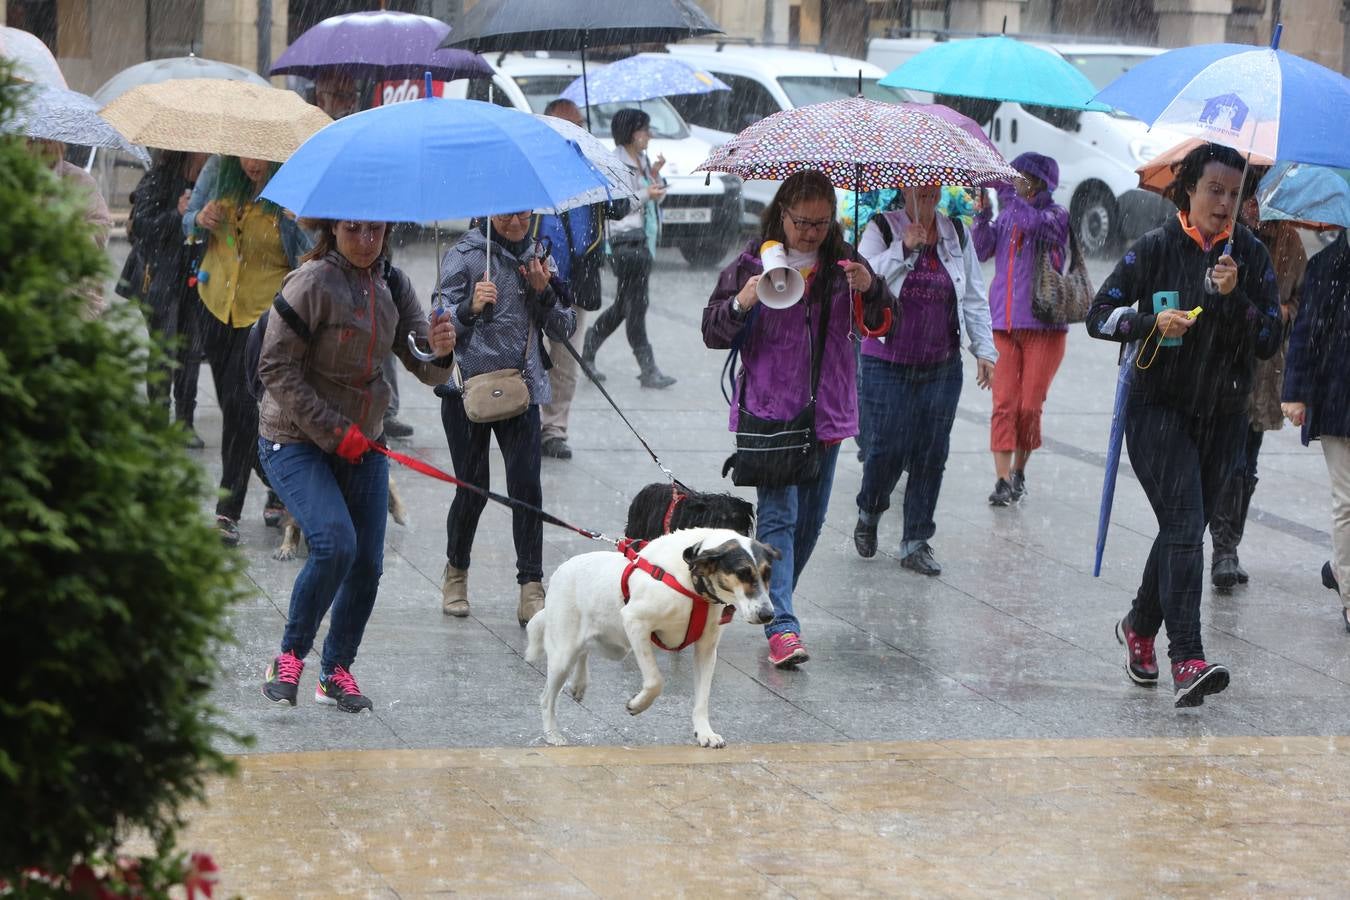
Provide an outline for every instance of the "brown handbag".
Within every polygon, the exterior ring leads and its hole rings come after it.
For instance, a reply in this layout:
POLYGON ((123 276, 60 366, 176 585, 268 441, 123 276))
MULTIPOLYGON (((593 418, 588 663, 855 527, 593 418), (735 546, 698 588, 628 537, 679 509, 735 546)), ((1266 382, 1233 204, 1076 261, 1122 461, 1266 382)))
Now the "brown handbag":
POLYGON ((526 337, 521 368, 505 368, 479 374, 464 380, 461 391, 466 417, 474 423, 490 423, 518 416, 527 410, 531 401, 529 389, 523 371, 528 361, 528 348, 533 333, 532 327, 527 324, 526 337))
POLYGON ((1085 321, 1095 294, 1088 275, 1087 268, 1074 231, 1069 229, 1069 262, 1062 274, 1055 269, 1050 259, 1050 248, 1046 248, 1040 255, 1037 264, 1035 292, 1032 302, 1032 312, 1036 319, 1046 324, 1055 325, 1073 324, 1085 321))

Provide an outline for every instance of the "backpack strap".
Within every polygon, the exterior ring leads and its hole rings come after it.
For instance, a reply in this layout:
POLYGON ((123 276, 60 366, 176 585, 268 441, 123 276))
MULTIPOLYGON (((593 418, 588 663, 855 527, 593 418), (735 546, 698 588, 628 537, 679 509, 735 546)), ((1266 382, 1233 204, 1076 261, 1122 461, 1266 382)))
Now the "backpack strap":
POLYGON ((875 215, 872 220, 877 224, 878 229, 882 236, 886 247, 889 247, 893 242, 894 237, 893 230, 883 211, 875 215))
POLYGON ((273 303, 273 307, 294 333, 308 344, 312 339, 312 333, 308 325, 285 299, 279 291, 275 296, 273 303))

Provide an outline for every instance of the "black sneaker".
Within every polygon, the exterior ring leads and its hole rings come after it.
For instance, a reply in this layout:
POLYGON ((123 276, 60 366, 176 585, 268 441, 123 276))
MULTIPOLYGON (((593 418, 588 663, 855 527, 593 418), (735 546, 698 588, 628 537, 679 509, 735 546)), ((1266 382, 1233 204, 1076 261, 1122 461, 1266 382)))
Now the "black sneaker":
POLYGON ((315 699, 318 703, 334 705, 344 712, 356 713, 373 709, 373 704, 360 690, 350 672, 341 666, 337 666, 327 677, 321 676, 316 686, 315 699))
POLYGON ((287 703, 293 707, 297 704, 298 685, 305 663, 290 651, 286 651, 272 660, 266 671, 265 681, 262 687, 262 693, 265 698, 275 703, 287 703))
POLYGON ((1330 561, 1326 561, 1321 570, 1321 580, 1324 587, 1330 590, 1339 592, 1339 584, 1330 561))
POLYGON ((930 577, 940 575, 942 571, 941 567, 936 561, 930 546, 925 542, 917 549, 903 558, 901 562, 902 567, 930 577))
POLYGON ((216 518, 216 524, 222 543, 228 546, 237 546, 240 541, 240 537, 236 520, 219 514, 216 518))
POLYGON ((275 528, 279 526, 286 511, 284 504, 276 493, 269 488, 263 510, 263 520, 266 527, 275 528))
POLYGON ((186 427, 185 443, 186 447, 191 450, 200 450, 205 448, 205 442, 192 427, 186 427))
POLYGON ((394 416, 389 416, 384 418, 383 423, 384 434, 388 437, 397 438, 408 438, 414 434, 414 427, 403 422, 394 416))
POLYGON ((989 496, 988 501, 990 505, 997 507, 1006 507, 1014 500, 1011 482, 1007 479, 999 478, 996 482, 994 490, 989 496))
POLYGON ((1230 590, 1239 583, 1238 566, 1238 559, 1234 556, 1222 556, 1213 560, 1211 571, 1211 580, 1214 588, 1224 591, 1230 590))
POLYGON ((1172 664, 1172 671, 1175 693, 1175 706, 1183 708, 1203 705, 1205 696, 1223 691, 1229 684, 1230 674, 1226 667, 1197 659, 1172 664))
POLYGON ((870 524, 860 517, 853 532, 854 546, 861 558, 871 558, 875 556, 877 549, 877 526, 875 522, 870 524))
POLYGON ((1015 470, 1011 470, 1009 481, 1013 503, 1022 500, 1027 494, 1026 480, 1024 471, 1015 470))
POLYGON ((573 452, 567 443, 566 438, 555 436, 547 438, 542 442, 541 449, 542 455, 561 460, 569 460, 573 457, 573 452))

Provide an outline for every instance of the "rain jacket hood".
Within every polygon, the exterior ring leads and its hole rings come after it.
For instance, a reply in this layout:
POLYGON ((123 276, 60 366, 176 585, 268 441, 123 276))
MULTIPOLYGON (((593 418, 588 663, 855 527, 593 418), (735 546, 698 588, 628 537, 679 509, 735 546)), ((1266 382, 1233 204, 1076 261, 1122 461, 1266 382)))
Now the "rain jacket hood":
POLYGON ((1059 167, 1057 161, 1050 157, 1034 152, 1027 151, 1021 154, 1011 161, 1010 165, 1019 172, 1039 179, 1045 183, 1048 191, 1052 193, 1057 189, 1059 182, 1059 167))

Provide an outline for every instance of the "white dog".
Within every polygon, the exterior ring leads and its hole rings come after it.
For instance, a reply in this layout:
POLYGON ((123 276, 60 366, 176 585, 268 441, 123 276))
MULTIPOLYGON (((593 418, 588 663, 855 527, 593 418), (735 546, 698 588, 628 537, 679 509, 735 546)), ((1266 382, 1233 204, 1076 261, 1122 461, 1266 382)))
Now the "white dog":
POLYGON ((615 660, 633 652, 643 676, 642 689, 625 704, 632 716, 646 710, 662 691, 663 681, 656 660, 652 637, 671 649, 686 644, 694 603, 710 603, 704 632, 692 642, 695 658, 695 693, 692 716, 696 742, 703 747, 723 748, 725 741, 710 728, 708 706, 724 607, 735 607, 750 624, 771 622, 774 613, 768 590, 771 562, 781 557, 776 550, 728 529, 694 528, 677 531, 649 542, 639 555, 692 593, 706 599, 694 600, 640 568, 627 577, 631 598, 625 605, 621 583, 630 564, 624 554, 611 551, 591 552, 571 558, 555 571, 548 587, 544 609, 529 622, 526 660, 537 663, 547 651, 547 682, 541 698, 545 741, 556 746, 566 743, 558 730, 555 714, 557 696, 570 674, 572 697, 582 701, 588 684, 588 655, 593 649, 615 660))

